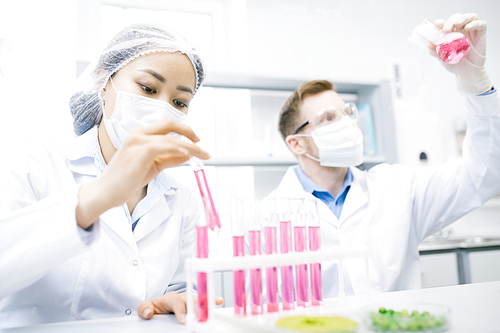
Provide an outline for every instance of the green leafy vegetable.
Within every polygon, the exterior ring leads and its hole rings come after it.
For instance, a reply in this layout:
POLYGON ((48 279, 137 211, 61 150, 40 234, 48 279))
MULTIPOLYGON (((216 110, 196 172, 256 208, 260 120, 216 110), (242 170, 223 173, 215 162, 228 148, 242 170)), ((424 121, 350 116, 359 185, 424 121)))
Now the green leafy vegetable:
POLYGON ((384 332, 409 332, 430 330, 434 330, 443 326, 448 322, 445 316, 435 316, 426 311, 420 313, 417 311, 412 311, 410 316, 408 310, 396 311, 382 307, 376 312, 370 312, 369 317, 371 321, 373 330, 384 332))

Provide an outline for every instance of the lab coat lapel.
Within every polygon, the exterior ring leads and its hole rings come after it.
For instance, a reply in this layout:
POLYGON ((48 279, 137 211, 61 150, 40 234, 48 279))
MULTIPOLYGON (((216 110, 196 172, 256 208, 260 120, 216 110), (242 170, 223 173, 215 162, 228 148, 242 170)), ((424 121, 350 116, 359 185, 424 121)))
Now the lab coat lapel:
POLYGON ((295 172, 292 167, 289 167, 278 188, 278 193, 276 193, 279 197, 302 198, 313 197, 312 195, 304 191, 303 187, 298 178, 295 172))
POLYGON ((269 198, 270 197, 307 198, 312 197, 312 195, 304 191, 302 186, 295 173, 293 167, 289 167, 283 178, 280 183, 277 189, 276 189, 269 194, 269 198))
MULTIPOLYGON (((146 214, 141 218, 136 227, 134 231, 135 241, 139 242, 138 241, 143 238, 154 230, 165 221, 167 220, 172 213, 168 205, 165 195, 163 195, 154 207, 146 214)), ((165 193, 167 194, 176 192, 172 189, 168 191, 165 193)))
POLYGON ((318 210, 320 218, 330 224, 338 228, 340 224, 339 220, 326 204, 322 201, 318 199, 318 210))
POLYGON ((353 174, 353 181, 350 188, 345 200, 340 217, 339 226, 348 218, 359 209, 368 203, 368 198, 364 184, 364 173, 357 168, 353 167, 351 170, 353 174))
MULTIPOLYGON (((270 196, 290 197, 297 198, 301 198, 316 199, 312 194, 305 191, 296 174, 291 166, 287 171, 284 177, 277 190, 277 191, 272 192, 270 196)), ((318 209, 320 218, 333 226, 338 227, 339 225, 339 221, 332 211, 328 207, 327 205, 320 200, 318 200, 318 209)))
POLYGON ((123 206, 119 206, 110 209, 104 213, 100 215, 100 220, 110 228, 113 232, 130 246, 134 251, 138 253, 138 248, 129 222, 125 212, 123 206))
MULTIPOLYGON (((366 242, 368 229, 366 220, 364 216, 352 217, 356 212, 368 204, 368 200, 366 182, 366 173, 352 166, 353 180, 350 190, 347 194, 340 217, 340 226, 345 223, 348 218, 351 217, 348 228, 357 228, 356 236, 348 241, 344 238, 339 240, 342 247, 364 248, 367 246, 366 242)), ((367 282, 365 272, 365 262, 361 259, 352 259, 343 261, 349 276, 354 294, 367 294, 367 282)), ((371 289, 376 290, 373 280, 374 276, 371 276, 371 289)), ((370 272, 374 272, 373 267, 370 272)))

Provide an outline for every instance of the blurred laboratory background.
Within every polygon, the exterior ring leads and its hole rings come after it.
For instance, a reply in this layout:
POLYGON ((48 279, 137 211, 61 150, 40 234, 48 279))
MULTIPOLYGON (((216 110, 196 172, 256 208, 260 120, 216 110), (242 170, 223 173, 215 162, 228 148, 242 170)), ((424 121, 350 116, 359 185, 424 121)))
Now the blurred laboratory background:
MULTIPOLYGON (((459 157, 466 127, 464 98, 457 92, 453 75, 445 70, 427 51, 408 41, 413 28, 425 19, 447 18, 454 13, 474 12, 488 23, 487 69, 494 84, 500 85, 500 3, 494 0, 415 1, 407 0, 307 0, 65 0, 23 1, 0 1, 0 136, 2 148, 17 149, 23 142, 48 141, 64 147, 74 135, 68 104, 77 76, 104 47, 111 37, 126 25, 136 22, 157 23, 174 29, 192 41, 202 53, 208 72, 205 84, 192 101, 190 112, 193 127, 201 140, 200 145, 211 153, 213 158, 207 162, 206 172, 221 219, 222 230, 211 242, 211 251, 217 253, 231 248, 229 202, 231 197, 261 199, 277 186, 288 166, 295 164, 295 159, 283 142, 277 129, 278 114, 284 101, 299 84, 308 79, 330 79, 345 99, 359 106, 365 141, 365 161, 360 168, 367 169, 379 163, 401 163, 406 165, 427 167, 459 157)), ((423 287, 500 280, 500 243, 493 243, 500 235, 500 198, 495 197, 480 208, 464 217, 422 246, 423 287), (449 247, 432 247, 438 238, 449 247)), ((192 170, 183 166, 167 171, 192 189, 195 196, 199 196, 192 170)))

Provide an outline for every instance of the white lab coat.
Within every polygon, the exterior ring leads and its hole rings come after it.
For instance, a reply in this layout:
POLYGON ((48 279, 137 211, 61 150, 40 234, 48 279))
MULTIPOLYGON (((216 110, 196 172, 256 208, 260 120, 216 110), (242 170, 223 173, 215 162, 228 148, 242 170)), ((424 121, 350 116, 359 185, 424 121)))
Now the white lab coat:
POLYGON ((186 275, 184 268, 185 258, 195 255, 195 222, 197 215, 196 203, 188 189, 167 176, 169 186, 159 201, 139 222, 133 233, 126 211, 126 205, 113 208, 104 213, 94 225, 90 233, 78 228, 75 217, 79 186, 96 177, 100 172, 91 158, 84 158, 75 163, 70 163, 67 158, 56 150, 43 147, 33 147, 32 151, 15 160, 15 167, 2 177, 0 211, 0 328, 29 325, 51 322, 135 315, 137 306, 143 301, 155 298, 170 290, 181 291, 185 288, 186 275))
MULTIPOLYGON (((367 171, 352 168, 353 182, 347 195, 339 220, 323 202, 319 201, 319 208, 322 248, 368 247, 370 254, 370 286, 373 291, 390 291, 421 288, 421 282, 418 244, 426 237, 458 219, 500 192, 500 111, 499 92, 485 96, 466 97, 468 109, 467 118, 468 128, 464 144, 462 158, 433 167, 419 168, 384 164, 376 166, 367 171)), ((363 260, 345 260, 346 293, 362 294, 366 292, 365 266, 363 260)), ((278 187, 268 197, 286 197, 315 198, 310 194, 305 192, 293 169, 289 168, 278 187)), ((322 264, 324 297, 336 297, 338 292, 337 266, 332 262, 326 262, 322 264)))

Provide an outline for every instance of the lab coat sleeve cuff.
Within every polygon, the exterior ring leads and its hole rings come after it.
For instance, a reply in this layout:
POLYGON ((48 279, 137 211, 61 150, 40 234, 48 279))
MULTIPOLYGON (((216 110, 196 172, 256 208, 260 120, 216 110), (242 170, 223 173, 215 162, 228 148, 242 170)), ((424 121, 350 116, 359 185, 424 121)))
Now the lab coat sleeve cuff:
POLYGON ((87 229, 83 229, 79 227, 77 227, 79 235, 80 235, 81 239, 86 246, 89 246, 94 240, 98 238, 99 230, 99 220, 97 220, 87 229))
POLYGON ((494 93, 485 95, 471 96, 466 96, 466 103, 470 112, 478 116, 483 116, 487 117, 496 116, 500 114, 500 95, 496 90, 494 93))
MULTIPOLYGON (((93 241, 99 237, 100 231, 99 219, 97 219, 89 228, 85 229, 84 229, 78 226, 76 219, 76 212, 74 222, 77 227, 77 230, 80 237, 83 243, 87 246, 89 246, 93 241)), ((76 206, 78 203, 78 196, 81 185, 79 185, 77 191, 76 195, 77 197, 77 203, 75 206, 75 212, 76 210, 76 206)))
MULTIPOLYGON (((81 239, 83 243, 87 246, 88 246, 98 238, 100 233, 101 227, 100 229, 99 219, 98 219, 92 223, 92 225, 86 229, 80 228, 76 220, 76 212, 75 214, 75 224, 81 239)), ((77 200, 77 206, 78 204, 78 195, 80 192, 80 185, 79 184, 78 189, 76 194, 77 200)), ((76 210, 76 205, 75 207, 75 212, 76 210)))

